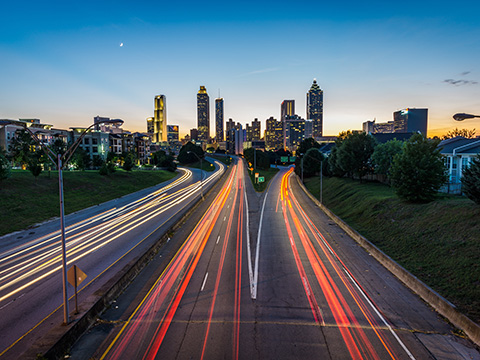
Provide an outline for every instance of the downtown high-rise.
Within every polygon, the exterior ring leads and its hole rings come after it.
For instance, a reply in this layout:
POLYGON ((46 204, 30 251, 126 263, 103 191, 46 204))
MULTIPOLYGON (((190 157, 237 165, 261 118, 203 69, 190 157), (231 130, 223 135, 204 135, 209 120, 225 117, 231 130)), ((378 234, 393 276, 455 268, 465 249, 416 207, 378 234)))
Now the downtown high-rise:
POLYGON ((166 103, 166 99, 165 95, 157 95, 154 99, 154 118, 147 118, 147 130, 149 133, 153 133, 153 137, 152 142, 155 143, 167 142, 167 124, 166 103))
POLYGON ((200 86, 200 89, 197 94, 197 122, 198 136, 198 140, 202 142, 207 143, 209 139, 210 134, 209 99, 205 86, 200 86))
POLYGON ((215 127, 216 135, 216 141, 217 143, 225 141, 224 140, 224 102, 223 98, 217 98, 215 101, 215 123, 216 129, 215 127))
POLYGON ((306 119, 312 120, 313 124, 313 138, 320 138, 323 134, 323 92, 317 83, 315 78, 311 87, 307 94, 306 109, 306 119))

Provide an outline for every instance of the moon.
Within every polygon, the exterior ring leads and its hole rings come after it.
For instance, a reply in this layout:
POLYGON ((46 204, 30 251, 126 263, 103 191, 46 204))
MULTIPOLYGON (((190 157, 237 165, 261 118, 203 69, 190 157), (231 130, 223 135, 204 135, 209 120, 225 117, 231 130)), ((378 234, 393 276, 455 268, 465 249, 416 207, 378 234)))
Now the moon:
POLYGON ((124 43, 122 43, 124 42, 120 43, 120 47, 123 47, 124 43))

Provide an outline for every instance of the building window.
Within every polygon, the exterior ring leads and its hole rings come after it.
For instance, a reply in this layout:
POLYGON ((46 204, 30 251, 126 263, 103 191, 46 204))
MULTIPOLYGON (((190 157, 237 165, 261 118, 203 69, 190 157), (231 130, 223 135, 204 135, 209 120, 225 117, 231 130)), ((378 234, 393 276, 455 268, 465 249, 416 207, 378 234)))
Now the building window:
POLYGON ((92 143, 93 145, 97 145, 98 141, 96 138, 92 138, 92 143))
POLYGON ((463 157, 462 160, 462 173, 470 164, 471 158, 467 157, 463 157))
POLYGON ((84 138, 84 144, 87 145, 89 144, 89 139, 88 138, 84 138))
POLYGON ((97 146, 93 146, 93 152, 94 154, 98 153, 98 147, 97 146))

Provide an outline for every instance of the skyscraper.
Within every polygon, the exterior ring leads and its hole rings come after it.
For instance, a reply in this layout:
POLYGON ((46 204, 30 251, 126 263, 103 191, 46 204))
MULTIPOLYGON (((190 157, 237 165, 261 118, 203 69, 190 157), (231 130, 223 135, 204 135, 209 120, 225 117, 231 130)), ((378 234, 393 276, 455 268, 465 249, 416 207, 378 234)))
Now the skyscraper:
POLYGON ((210 135, 209 116, 209 97, 206 90, 205 86, 200 86, 200 89, 197 95, 197 122, 198 136, 198 140, 206 143, 208 140, 210 135))
POLYGON ((306 119, 313 120, 313 137, 316 138, 323 136, 323 92, 320 88, 315 78, 311 87, 307 94, 306 111, 306 119))
POLYGON ((393 113, 394 131, 396 133, 421 132, 425 136, 427 135, 428 109, 424 108, 408 108, 403 110, 397 111, 393 113))
MULTIPOLYGON (((157 95, 154 99, 154 118, 153 123, 154 127, 153 132, 153 143, 167 142, 167 128, 166 99, 165 95, 157 95)), ((147 123, 148 125, 148 118, 147 123)))
POLYGON ((283 126, 283 148, 287 148, 286 139, 286 119, 291 116, 295 115, 295 100, 284 100, 281 105, 281 117, 280 121, 282 122, 283 126))
POLYGON ((216 126, 216 142, 223 142, 224 140, 224 103, 223 98, 217 98, 215 101, 215 114, 216 118, 215 122, 216 126))
POLYGON ((277 121, 275 118, 271 117, 266 120, 265 141, 266 148, 269 150, 279 150, 283 148, 283 129, 284 129, 282 121, 277 121))

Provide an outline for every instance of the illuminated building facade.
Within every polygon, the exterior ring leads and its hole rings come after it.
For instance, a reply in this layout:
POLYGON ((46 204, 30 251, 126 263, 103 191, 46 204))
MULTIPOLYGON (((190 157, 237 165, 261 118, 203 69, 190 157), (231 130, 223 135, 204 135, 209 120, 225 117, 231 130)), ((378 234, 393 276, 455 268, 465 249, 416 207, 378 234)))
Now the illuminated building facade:
POLYGON ((278 150, 283 149, 284 127, 282 121, 277 121, 275 118, 271 117, 266 120, 265 141, 265 145, 267 150, 278 150))
POLYGON ((216 142, 219 143, 224 141, 224 102, 223 98, 217 98, 215 101, 215 112, 216 138, 216 142))
POLYGON ((149 117, 148 119, 147 117, 147 133, 153 137, 154 131, 154 119, 153 117, 149 117))
POLYGON ((179 142, 179 126, 177 125, 167 125, 167 140, 169 144, 171 144, 179 142))
POLYGON ((198 91, 197 98, 197 122, 198 136, 198 140, 202 142, 207 143, 209 139, 210 134, 209 107, 209 97, 206 90, 205 86, 200 86, 200 90, 198 91))
POLYGON ((396 133, 407 133, 420 132, 425 136, 427 135, 428 109, 424 108, 419 109, 415 108, 408 108, 403 110, 397 111, 393 113, 394 131, 396 133))
POLYGON ((310 89, 307 94, 306 109, 306 118, 313 121, 313 137, 316 138, 323 136, 323 92, 320 88, 315 79, 310 89))
POLYGON ((299 145, 305 138, 305 120, 300 117, 296 115, 294 115, 286 118, 285 124, 285 128, 286 138, 285 137, 286 149, 295 152, 299 145))
MULTIPOLYGON (((153 123, 154 127, 153 132, 153 138, 152 142, 157 144, 163 142, 167 142, 167 122, 166 103, 166 99, 165 95, 157 95, 154 99, 154 118, 153 123)), ((147 122, 148 125, 148 119, 147 122)))

